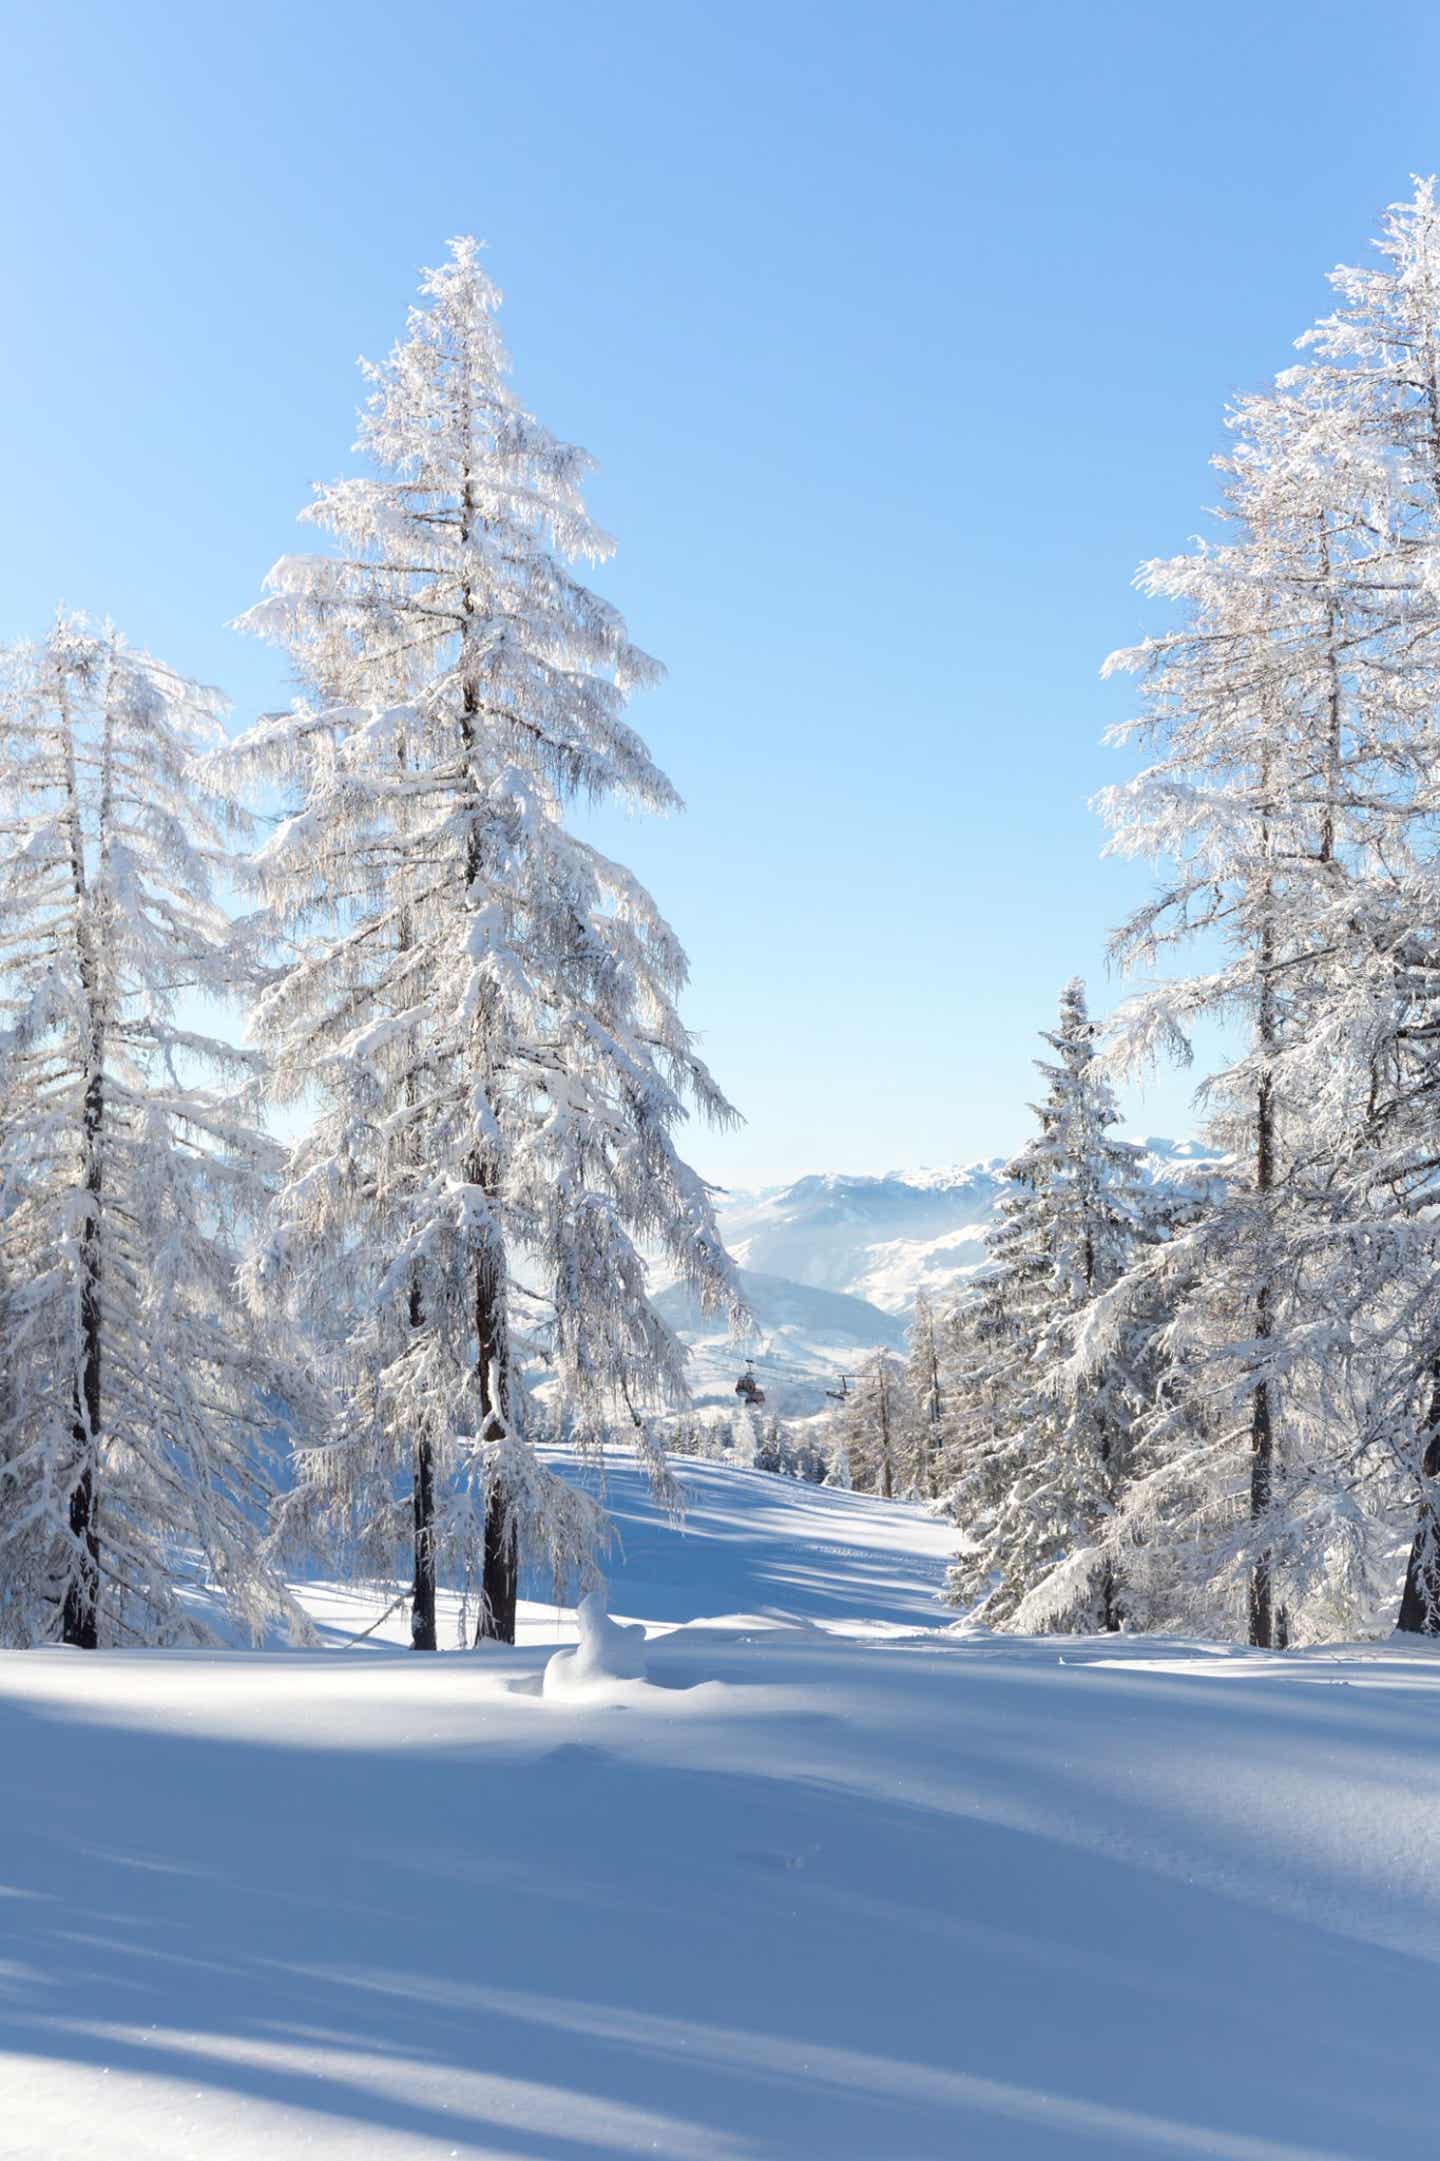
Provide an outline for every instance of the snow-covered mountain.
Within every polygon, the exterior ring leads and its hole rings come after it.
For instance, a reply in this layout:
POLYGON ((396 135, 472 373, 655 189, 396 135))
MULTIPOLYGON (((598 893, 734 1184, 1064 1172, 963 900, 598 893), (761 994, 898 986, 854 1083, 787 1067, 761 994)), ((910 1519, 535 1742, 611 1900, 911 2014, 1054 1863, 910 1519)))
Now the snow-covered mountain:
MULTIPOLYGON (((948 1169, 892 1172, 877 1176, 830 1173, 807 1175, 787 1185, 730 1193, 720 1211, 720 1226, 739 1265, 755 1325, 738 1344, 675 1287, 662 1291, 658 1302, 666 1317, 693 1350, 692 1383, 699 1402, 733 1402, 734 1382, 750 1357, 768 1401, 784 1415, 802 1415, 822 1407, 826 1391, 877 1347, 902 1348, 917 1291, 942 1294, 979 1264, 1001 1186, 1005 1158, 997 1156, 948 1169)), ((1203 1144, 1148 1137, 1141 1142, 1150 1174, 1158 1183, 1186 1176, 1213 1157, 1203 1144)))
POLYGON ((742 1267, 858 1297, 887 1313, 908 1317, 918 1289, 944 1286, 982 1257, 984 1229, 991 1219, 1004 1159, 999 1157, 949 1170, 901 1172, 869 1177, 832 1173, 807 1176, 787 1186, 730 1195, 719 1217, 732 1253, 742 1267))
POLYGON ((905 1345, 906 1317, 889 1313, 860 1296, 741 1267, 741 1283, 755 1324, 736 1341, 723 1321, 703 1315, 685 1289, 672 1285, 655 1299, 659 1310, 691 1349, 690 1383, 697 1403, 733 1405, 736 1379, 750 1363, 766 1395, 766 1407, 788 1417, 808 1415, 823 1407, 827 1393, 878 1346, 901 1351, 905 1345))

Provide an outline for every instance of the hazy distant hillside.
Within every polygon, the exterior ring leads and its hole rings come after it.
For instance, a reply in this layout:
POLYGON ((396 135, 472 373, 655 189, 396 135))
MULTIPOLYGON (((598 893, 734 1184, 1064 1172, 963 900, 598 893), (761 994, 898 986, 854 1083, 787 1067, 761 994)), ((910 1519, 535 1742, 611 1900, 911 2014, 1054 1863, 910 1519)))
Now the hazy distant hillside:
MULTIPOLYGON (((877 1346, 900 1348, 918 1290, 942 1294, 984 1259, 983 1237, 1000 1191, 1005 1158, 997 1156, 960 1167, 870 1176, 829 1173, 807 1175, 788 1185, 729 1195, 720 1212, 721 1227, 740 1268, 756 1325, 738 1345, 675 1288, 660 1292, 661 1310, 694 1351, 692 1382, 699 1401, 729 1401, 748 1354, 767 1391, 767 1404, 793 1416, 822 1407, 827 1388, 877 1346)), ((1185 1176, 1211 1157, 1202 1144, 1147 1137, 1141 1144, 1157 1182, 1185 1176)))
POLYGON ((692 1350, 691 1385, 698 1402, 731 1402, 736 1379, 749 1361, 766 1393, 767 1408, 786 1416, 804 1416, 822 1407, 827 1390, 879 1346, 902 1351, 905 1343, 905 1320, 857 1296, 742 1268, 741 1283, 755 1322, 737 1341, 722 1321, 704 1316, 684 1288, 672 1285, 655 1299, 659 1310, 692 1350))
POLYGON ((807 1176, 788 1186, 732 1196, 721 1212, 721 1224, 732 1251, 742 1266, 810 1285, 849 1292, 891 1313, 908 1314, 918 1288, 944 1283, 981 1258, 983 1229, 991 1218, 1004 1158, 953 1169, 867 1177, 833 1173, 807 1176))
MULTIPOLYGON (((863 1176, 834 1173, 808 1175, 787 1186, 731 1194, 719 1216, 730 1250, 743 1267, 860 1297, 890 1313, 908 1316, 918 1289, 942 1287, 983 1257, 983 1233, 992 1217, 1006 1158, 998 1156, 955 1168, 863 1176)), ((1141 1141, 1153 1178, 1167 1180, 1212 1156, 1201 1144, 1151 1137, 1141 1141)))

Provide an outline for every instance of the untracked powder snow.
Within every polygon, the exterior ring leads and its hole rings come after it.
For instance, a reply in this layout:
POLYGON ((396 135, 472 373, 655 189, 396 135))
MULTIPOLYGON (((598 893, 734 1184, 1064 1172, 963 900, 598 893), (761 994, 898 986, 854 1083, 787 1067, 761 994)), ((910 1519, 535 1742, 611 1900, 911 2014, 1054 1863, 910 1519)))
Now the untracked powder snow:
POLYGON ((358 1644, 389 1596, 301 1587, 329 1648, 317 1652, 11 1653, 0 1659, 1 2155, 43 2161, 317 2161, 619 2161, 1015 2161, 1184 2155, 1243 2161, 1360 2161, 1432 2150, 1433 2035, 1428 1988, 1440 1933, 1440 1655, 1376 1645, 1279 1655, 1153 1638, 1027 1639, 956 1630, 936 1598, 955 1532, 916 1509, 710 1464, 687 1464, 684 1530, 655 1511, 636 1463, 609 1463, 605 1497, 622 1537, 607 1569, 618 1622, 591 1608, 584 1638, 607 1671, 573 1693, 546 1684, 547 1663, 578 1645, 574 1615, 526 1605, 516 1648, 418 1657, 404 1649, 404 1613, 358 1644), (616 1630, 644 1625, 647 1683, 615 1679, 616 1630))

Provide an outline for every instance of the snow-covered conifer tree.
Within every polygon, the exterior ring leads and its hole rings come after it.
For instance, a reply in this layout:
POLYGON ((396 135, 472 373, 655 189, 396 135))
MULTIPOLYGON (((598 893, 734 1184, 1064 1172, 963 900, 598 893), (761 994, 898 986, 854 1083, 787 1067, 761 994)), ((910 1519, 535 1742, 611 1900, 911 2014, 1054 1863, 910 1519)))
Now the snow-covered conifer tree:
POLYGON ((1211 1130, 1233 1159, 1220 1207, 1199 1224, 1173 1265, 1193 1283, 1207 1315, 1216 1400, 1244 1410, 1249 1442, 1249 1534, 1232 1542, 1231 1572, 1246 1571, 1249 1640, 1267 1646, 1276 1635, 1276 1542, 1284 1516, 1276 1492, 1302 1454, 1297 1397, 1286 1381, 1306 1315, 1300 1283, 1297 1167, 1303 1148, 1303 1055, 1324 997, 1318 958, 1325 948, 1342 855, 1335 840, 1346 746, 1335 739, 1333 588, 1323 563, 1345 511, 1325 498, 1325 466, 1307 460, 1293 400, 1247 400, 1232 417, 1243 440, 1226 465, 1235 541, 1145 569, 1142 585, 1187 610, 1183 627, 1111 661, 1146 673, 1150 698, 1142 724, 1162 753, 1134 782, 1101 798, 1121 852, 1168 855, 1176 865, 1157 904, 1143 907, 1115 941, 1122 960, 1150 965, 1174 943, 1208 931, 1225 942, 1224 965, 1143 994, 1122 1023, 1144 1050, 1162 1040, 1187 1058, 1189 1025, 1199 1013, 1243 1014, 1251 1037, 1243 1057, 1209 1086, 1220 1112, 1211 1130))
POLYGON ((235 1300, 238 1241, 262 1204, 280 1155, 256 1130, 256 1059, 198 1030, 195 1005, 234 988, 236 951, 214 885, 225 860, 225 817, 198 781, 197 760, 217 740, 220 700, 105 630, 62 616, 44 641, 0 655, 0 1469, 0 1641, 21 1645, 60 1639, 75 1646, 203 1640, 208 1632, 184 1590, 209 1585, 251 1629, 291 1607, 259 1558, 281 1372, 235 1300))
POLYGON ((478 1591, 479 1632, 513 1639, 518 1554, 546 1556, 560 1573, 585 1562, 600 1530, 594 1509, 535 1455, 526 1362, 543 1363, 563 1430, 586 1443, 619 1417, 644 1445, 638 1407, 685 1398, 684 1351, 648 1300, 645 1249, 656 1249, 709 1308, 739 1305, 705 1184, 682 1161, 673 1136, 688 1103, 720 1121, 731 1116, 675 1010, 686 962, 675 937, 637 881, 565 823, 570 805, 611 800, 665 812, 677 799, 623 716, 629 693, 658 675, 617 614, 568 567, 610 553, 580 498, 588 459, 550 434, 514 397, 494 315, 499 301, 473 241, 456 241, 388 360, 374 368, 360 438, 371 472, 320 488, 306 516, 331 537, 329 552, 285 558, 247 624, 288 651, 306 697, 241 741, 229 770, 279 784, 290 812, 257 864, 287 966, 254 1017, 283 1101, 313 1095, 318 1110, 280 1201, 276 1235, 254 1274, 255 1297, 342 1318, 335 1350, 348 1401, 339 1437, 308 1455, 286 1527, 298 1536, 345 1527, 381 1573, 408 1537, 414 1556, 413 1642, 433 1648, 436 1568, 456 1567, 478 1591))
POLYGON ((1299 342, 1316 357, 1295 375, 1326 419, 1332 458, 1378 467, 1359 540, 1340 559, 1344 665, 1336 670, 1336 704, 1348 733, 1358 710, 1383 716, 1384 758, 1375 760, 1349 822, 1358 831, 1341 938, 1328 972, 1329 998, 1314 1053, 1320 1070, 1345 1065, 1358 1075, 1345 1099, 1332 1088, 1318 1094, 1316 1149, 1326 1167, 1328 1213, 1351 1229, 1345 1278, 1325 1287, 1347 1330, 1343 1410, 1326 1387, 1321 1411, 1333 1424, 1338 1411, 1360 1435, 1343 1491, 1362 1491, 1378 1529, 1397 1513, 1412 1520, 1398 1625, 1407 1631, 1440 1632, 1440 1264, 1435 1223, 1436 1132, 1440 1117, 1440 895, 1435 876, 1440 763, 1432 716, 1440 699, 1440 210, 1432 177, 1386 213, 1378 243, 1381 264, 1331 273, 1339 306, 1299 342))
MULTIPOLYGON (((1145 673, 1150 697, 1140 726, 1160 752, 1145 774, 1102 799, 1121 850, 1169 858, 1162 895, 1120 934, 1121 957, 1149 964, 1199 932, 1223 942, 1223 963, 1138 998, 1124 1022, 1132 1048, 1186 1047, 1191 1021, 1203 1012, 1244 1019, 1247 1052, 1208 1086, 1231 1174, 1162 1264, 1185 1294, 1175 1324, 1210 1469, 1201 1481, 1177 1458, 1166 1473, 1211 1527, 1212 1579, 1221 1593, 1245 1574, 1251 1640, 1285 1640, 1302 1605, 1323 1632, 1342 1592, 1353 1617, 1374 1595, 1372 1556, 1403 1464, 1425 1520, 1431 1362, 1440 1342, 1415 1322, 1433 1266, 1433 1141, 1416 1146, 1415 1111, 1435 1094, 1424 1072, 1433 1025, 1435 751, 1437 482, 1440 478, 1435 204, 1426 183, 1386 221, 1384 270, 1335 273, 1344 306, 1304 340, 1321 358, 1284 372, 1272 393, 1240 401, 1230 416, 1236 445, 1223 461, 1230 538, 1142 571, 1141 584, 1185 612, 1181 627, 1117 659, 1145 673), (1248 1527, 1226 1527, 1241 1467, 1215 1435, 1238 1436, 1241 1408, 1248 1447, 1248 1527)), ((1165 1491, 1158 1470, 1136 1493, 1165 1491)))
POLYGON ((933 1303, 924 1288, 917 1292, 908 1340, 907 1386, 915 1427, 915 1490, 919 1497, 930 1499, 936 1496, 942 1451, 946 1409, 940 1338, 933 1303))
POLYGON ((775 1474, 783 1474, 791 1468, 787 1443, 778 1415, 772 1413, 764 1429, 755 1456, 755 1468, 775 1474))
POLYGON ((1113 1137, 1117 1113, 1111 1089, 1099 1066, 1082 983, 1072 981, 1062 996, 1058 1028, 1044 1037, 1056 1055, 1038 1066, 1048 1085, 1036 1135, 1006 1168, 1009 1191, 999 1204, 985 1268, 964 1294, 959 1326, 965 1352, 957 1392, 971 1398, 952 1463, 951 1507, 967 1538, 951 1573, 951 1598, 972 1608, 982 1601, 986 1619, 1022 1629, 1119 1628, 1125 1597, 1105 1535, 1124 1478, 1144 1387, 1144 1353, 1130 1337, 1120 1341, 1076 1382, 1069 1370, 1090 1306, 1123 1276, 1149 1232, 1149 1195, 1137 1148, 1113 1137))
POLYGON ((892 1353, 880 1348, 861 1364, 854 1387, 848 1390, 835 1415, 837 1439, 834 1455, 846 1465, 846 1482, 856 1490, 873 1492, 887 1501, 913 1489, 915 1465, 914 1425, 904 1366, 892 1353))

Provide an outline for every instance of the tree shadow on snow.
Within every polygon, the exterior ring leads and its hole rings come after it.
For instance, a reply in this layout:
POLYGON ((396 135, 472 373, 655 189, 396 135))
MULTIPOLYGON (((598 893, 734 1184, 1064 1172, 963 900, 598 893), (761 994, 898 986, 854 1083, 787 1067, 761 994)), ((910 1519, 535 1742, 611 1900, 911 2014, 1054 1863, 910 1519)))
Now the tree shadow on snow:
POLYGON ((956 2154, 1047 2161, 1063 2155, 1194 2154, 1258 2161, 1357 2161, 1431 2138, 1430 1960, 1277 1914, 1150 1866, 993 1821, 963 1795, 942 1804, 747 1769, 702 1771, 581 1742, 542 1751, 318 1749, 107 1725, 6 1704, 3 1715, 5 1968, 0 1969, 0 2046, 60 2065, 145 2073, 385 2135, 444 2140, 445 2150, 578 2161, 645 2152, 698 2161, 825 2156, 833 2161, 951 2161, 956 2154))

